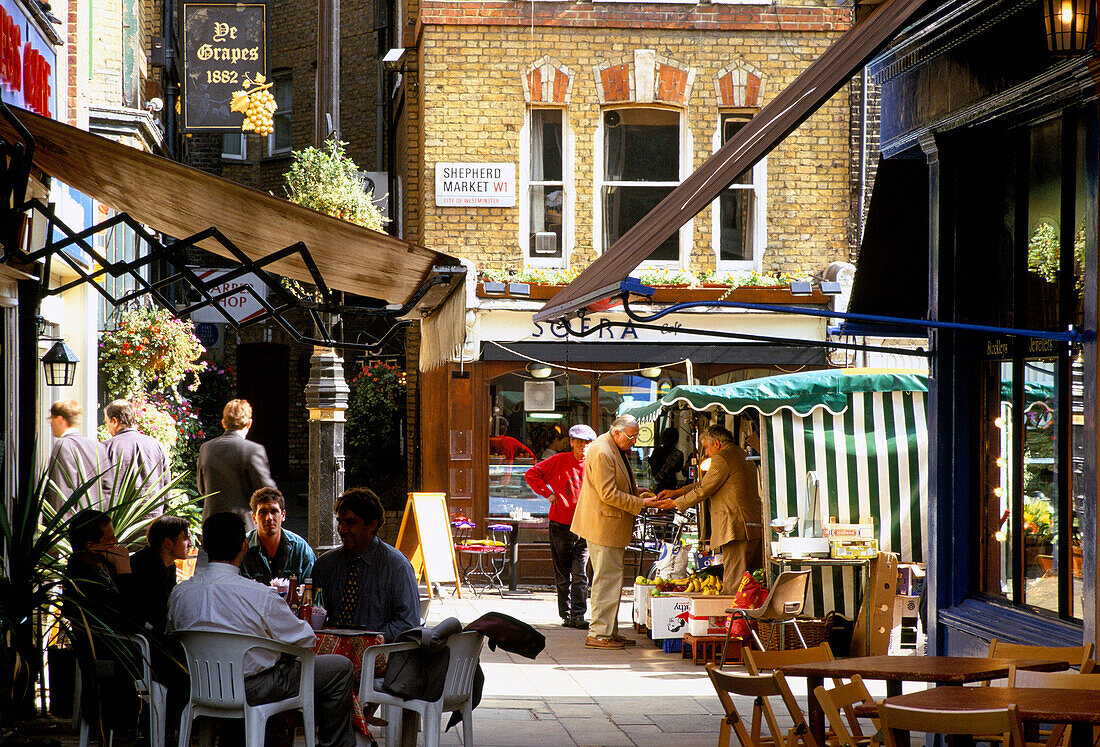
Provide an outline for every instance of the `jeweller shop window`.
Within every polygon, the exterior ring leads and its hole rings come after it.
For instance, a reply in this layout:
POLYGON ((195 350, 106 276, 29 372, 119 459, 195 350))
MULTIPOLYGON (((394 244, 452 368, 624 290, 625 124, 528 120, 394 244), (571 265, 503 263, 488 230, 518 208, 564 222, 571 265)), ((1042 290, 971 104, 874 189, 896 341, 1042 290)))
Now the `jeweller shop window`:
MULTIPOLYGON (((1081 488, 1083 409, 1080 358, 1076 350, 1062 342, 1022 337, 989 339, 984 343, 984 360, 980 365, 979 437, 975 441, 979 471, 979 588, 983 593, 1067 619, 1082 618, 1081 533, 1083 499, 1081 488)), ((973 308, 975 321, 1036 330, 1062 331, 1082 321, 1081 305, 1084 198, 1083 128, 1072 114, 995 138, 983 133, 987 145, 975 146, 971 185, 963 177, 960 192, 961 238, 968 247, 980 236, 987 238, 985 287, 974 296, 996 300, 983 311, 973 308), (967 187, 981 181, 987 195, 975 196, 967 187), (1074 225, 1062 226, 1071 215, 1074 225)))

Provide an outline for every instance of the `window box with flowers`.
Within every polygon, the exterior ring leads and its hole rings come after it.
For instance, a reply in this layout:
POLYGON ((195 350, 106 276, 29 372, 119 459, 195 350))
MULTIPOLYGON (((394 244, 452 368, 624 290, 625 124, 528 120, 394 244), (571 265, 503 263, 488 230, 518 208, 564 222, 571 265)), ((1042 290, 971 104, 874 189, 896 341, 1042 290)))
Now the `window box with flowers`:
MULTIPOLYGON (((739 302, 785 304, 824 304, 830 301, 816 286, 810 296, 792 296, 788 287, 792 280, 808 280, 808 276, 786 273, 766 274, 755 272, 723 272, 705 271, 698 273, 680 270, 655 270, 641 273, 638 278, 641 283, 656 289, 652 299, 654 303, 669 303, 725 300, 739 302)), ((489 269, 481 269, 478 275, 477 296, 487 298, 505 298, 548 301, 579 274, 579 270, 527 269, 521 271, 489 269), (527 292, 519 292, 513 285, 525 285, 527 292)))

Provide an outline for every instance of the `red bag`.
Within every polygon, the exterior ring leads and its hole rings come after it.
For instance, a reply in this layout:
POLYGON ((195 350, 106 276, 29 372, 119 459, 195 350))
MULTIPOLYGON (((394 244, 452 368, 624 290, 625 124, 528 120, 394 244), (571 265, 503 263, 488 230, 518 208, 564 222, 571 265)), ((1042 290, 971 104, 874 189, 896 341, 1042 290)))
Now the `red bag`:
MULTIPOLYGON (((754 578, 750 572, 745 572, 738 586, 732 606, 741 609, 754 609, 760 606, 767 598, 768 590, 754 578)), ((743 638, 750 633, 747 621, 743 616, 731 616, 731 638, 743 638)))

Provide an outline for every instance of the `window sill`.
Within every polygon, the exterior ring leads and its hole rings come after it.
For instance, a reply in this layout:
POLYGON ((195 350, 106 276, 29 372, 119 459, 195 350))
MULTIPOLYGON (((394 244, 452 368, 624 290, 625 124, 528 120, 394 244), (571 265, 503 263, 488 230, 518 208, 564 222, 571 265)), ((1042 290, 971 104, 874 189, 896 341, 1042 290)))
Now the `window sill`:
POLYGON ((1050 617, 1018 607, 997 602, 987 598, 971 597, 957 605, 938 611, 938 624, 986 641, 994 637, 1009 643, 1033 644, 1042 640, 1043 645, 1062 646, 1080 646, 1083 639, 1083 624, 1079 621, 1066 621, 1050 617))

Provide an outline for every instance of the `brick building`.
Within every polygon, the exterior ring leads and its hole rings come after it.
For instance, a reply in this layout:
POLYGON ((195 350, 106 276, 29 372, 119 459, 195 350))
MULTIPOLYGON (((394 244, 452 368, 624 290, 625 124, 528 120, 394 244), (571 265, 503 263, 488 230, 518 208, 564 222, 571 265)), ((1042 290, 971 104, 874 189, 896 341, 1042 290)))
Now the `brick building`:
MULTIPOLYGON (((852 6, 821 3, 740 4, 445 2, 422 0, 405 7, 403 49, 398 51, 394 193, 402 210, 396 220, 403 237, 467 259, 481 271, 581 271, 714 152, 852 24, 852 6)), ((495 290, 470 283, 467 344, 460 362, 420 374, 418 427, 410 427, 421 489, 448 492, 451 508, 477 520, 518 510, 544 516, 549 505, 531 495, 520 473, 548 450, 556 432, 580 421, 605 431, 622 400, 652 398, 664 387, 693 379, 708 384, 827 363, 821 351, 788 342, 825 339, 824 323, 790 315, 683 311, 648 327, 612 310, 593 315, 568 334, 556 327, 531 323, 531 315, 553 291, 521 282, 495 290), (718 341, 706 332, 747 334, 743 340, 718 341)), ((651 255, 641 271, 823 274, 830 265, 850 261, 859 236, 850 226, 869 180, 857 147, 874 145, 856 82, 840 91, 768 156, 651 255)), ((547 579, 546 554, 534 532, 521 576, 547 579)), ((724 294, 736 300, 795 303, 786 288, 724 294)), ((665 301, 699 299, 704 291, 666 290, 665 301)), ((663 423, 681 429, 680 449, 690 450, 688 422, 663 423)), ((635 452, 646 457, 656 436, 646 431, 635 452)), ((817 293, 806 301, 823 306, 829 300, 817 293)))

